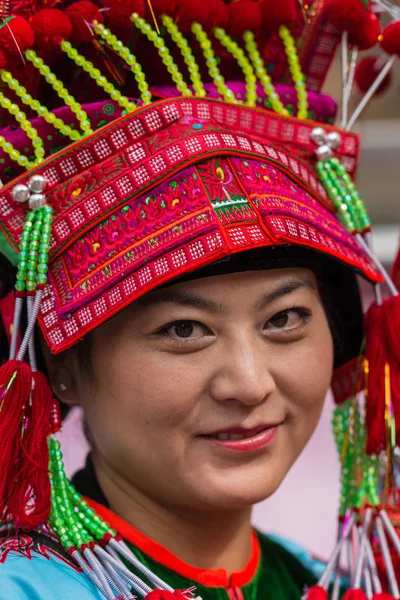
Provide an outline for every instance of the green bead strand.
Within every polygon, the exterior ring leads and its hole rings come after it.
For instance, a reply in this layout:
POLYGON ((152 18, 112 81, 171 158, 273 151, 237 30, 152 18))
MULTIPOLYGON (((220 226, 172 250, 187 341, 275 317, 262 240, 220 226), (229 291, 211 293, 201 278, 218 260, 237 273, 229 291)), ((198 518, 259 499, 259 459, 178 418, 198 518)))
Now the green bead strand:
POLYGON ((348 401, 342 405, 335 408, 332 419, 333 431, 336 443, 339 458, 341 466, 341 489, 339 515, 344 516, 348 507, 350 506, 350 484, 351 472, 347 464, 347 457, 348 453, 344 454, 344 447, 346 439, 346 435, 348 430, 350 417, 350 401, 348 401))
POLYGON ((137 82, 142 100, 144 105, 151 103, 152 97, 149 87, 146 81, 145 75, 140 64, 128 48, 113 34, 101 24, 97 22, 94 22, 95 31, 98 32, 107 45, 115 51, 125 62, 130 68, 137 82))
POLYGON ((298 107, 297 116, 298 118, 307 119, 308 115, 308 97, 305 85, 305 78, 301 70, 294 38, 287 27, 282 25, 279 29, 279 36, 283 42, 289 65, 289 67, 297 94, 298 100, 298 107))
POLYGON ((242 70, 243 71, 246 83, 246 90, 247 94, 246 99, 246 104, 252 107, 256 106, 257 96, 257 80, 252 66, 244 52, 234 40, 221 28, 214 28, 214 34, 216 38, 228 51, 237 61, 242 70))
POLYGON ((188 42, 184 36, 183 36, 178 27, 170 16, 164 15, 162 17, 162 22, 174 42, 178 47, 188 69, 194 91, 197 97, 206 97, 206 92, 201 80, 200 71, 188 42))
POLYGON ((264 62, 260 55, 254 35, 251 31, 246 31, 243 36, 247 52, 254 69, 256 76, 262 85, 267 98, 271 104, 272 109, 277 113, 287 117, 290 114, 281 101, 277 93, 270 77, 265 69, 264 62))
POLYGON ((213 50, 211 42, 203 28, 199 23, 193 23, 191 29, 201 47, 204 57, 205 57, 208 70, 210 76, 216 86, 218 93, 227 101, 233 103, 238 103, 232 90, 227 86, 223 77, 218 67, 218 63, 213 50))
POLYGON ((101 74, 100 70, 96 68, 91 61, 89 61, 76 50, 69 42, 65 40, 61 42, 61 48, 74 63, 88 73, 89 75, 96 83, 100 87, 109 95, 112 100, 116 101, 118 105, 128 113, 132 112, 136 107, 135 103, 132 102, 118 90, 115 87, 112 83, 108 81, 106 77, 101 74))
POLYGON ((16 95, 20 98, 23 103, 28 106, 48 123, 56 128, 64 135, 68 136, 73 141, 78 141, 81 137, 78 131, 73 129, 63 121, 36 100, 28 93, 25 87, 21 85, 18 81, 14 79, 12 75, 9 71, 3 70, 1 73, 1 77, 2 81, 15 91, 16 95))
POLYGON ((33 225, 28 255, 27 275, 26 288, 28 292, 33 292, 36 290, 37 286, 38 264, 37 263, 37 252, 32 246, 38 238, 39 240, 42 234, 43 224, 43 216, 42 209, 39 209, 34 212, 36 213, 35 218, 33 225))
POLYGON ((19 258, 17 270, 15 289, 19 292, 24 292, 26 289, 26 282, 28 265, 30 242, 33 229, 36 218, 36 211, 30 211, 26 217, 19 247, 19 258))
POLYGON ((192 96, 192 92, 184 80, 182 75, 162 37, 158 35, 156 31, 142 18, 136 13, 131 14, 131 21, 143 35, 147 37, 150 42, 156 47, 160 57, 171 76, 179 92, 184 96, 192 96))
POLYGON ((75 546, 79 547, 83 544, 87 544, 96 540, 100 541, 107 533, 115 537, 116 533, 88 504, 69 481, 65 474, 61 449, 58 440, 49 438, 50 461, 49 466, 51 474, 52 500, 52 511, 50 521, 51 526, 66 546, 75 546))
POLYGON ((333 157, 327 160, 322 160, 318 161, 316 166, 318 175, 322 183, 347 229, 352 233, 362 233, 370 228, 370 221, 365 206, 360 197, 350 176, 347 172, 344 166, 338 159, 333 157))
MULTIPOLYGON (((82 108, 81 104, 71 95, 62 83, 40 57, 39 58, 34 50, 27 50, 25 56, 41 74, 62 100, 71 110, 76 116, 84 136, 93 133, 91 125, 86 112, 82 108)), ((61 133, 64 135, 68 135, 69 128, 64 124, 60 129, 61 133)), ((60 122, 56 122, 57 126, 60 122)))

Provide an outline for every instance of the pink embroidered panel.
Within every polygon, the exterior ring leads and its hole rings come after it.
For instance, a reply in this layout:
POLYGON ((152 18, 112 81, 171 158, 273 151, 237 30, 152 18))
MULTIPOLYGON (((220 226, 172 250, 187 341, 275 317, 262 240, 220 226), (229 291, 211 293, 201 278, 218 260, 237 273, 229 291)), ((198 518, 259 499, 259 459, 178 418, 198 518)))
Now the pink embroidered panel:
MULTIPOLYGON (((323 202, 330 204, 325 191, 315 175, 312 164, 315 147, 309 136, 316 123, 277 115, 273 112, 234 105, 211 99, 177 98, 158 102, 138 110, 109 124, 97 132, 47 160, 41 165, 3 188, 0 193, 1 228, 6 238, 17 250, 26 211, 12 199, 11 190, 15 182, 25 183, 33 173, 40 173, 47 179, 47 199, 55 208, 55 224, 51 250, 53 255, 96 221, 112 211, 129 195, 141 194, 175 172, 207 155, 226 153, 268 158, 292 172, 295 177, 323 202)), ((337 154, 350 173, 354 174, 358 157, 358 136, 342 131, 342 142, 337 154)), ((335 128, 326 125, 327 132, 335 128)))

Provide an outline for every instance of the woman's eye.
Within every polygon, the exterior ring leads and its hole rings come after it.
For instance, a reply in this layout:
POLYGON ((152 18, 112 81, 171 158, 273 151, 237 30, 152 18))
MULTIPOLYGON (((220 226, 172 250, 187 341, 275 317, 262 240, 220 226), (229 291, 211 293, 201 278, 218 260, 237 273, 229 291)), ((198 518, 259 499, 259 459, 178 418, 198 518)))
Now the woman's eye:
POLYGON ((299 329, 301 327, 308 321, 311 315, 310 311, 303 308, 294 308, 279 312, 269 319, 264 328, 270 331, 277 331, 281 330, 286 332, 299 329))
POLYGON ((196 338, 204 337, 210 334, 206 327, 200 323, 195 321, 185 320, 180 321, 176 321, 167 325, 160 330, 158 334, 177 340, 198 339, 196 338))

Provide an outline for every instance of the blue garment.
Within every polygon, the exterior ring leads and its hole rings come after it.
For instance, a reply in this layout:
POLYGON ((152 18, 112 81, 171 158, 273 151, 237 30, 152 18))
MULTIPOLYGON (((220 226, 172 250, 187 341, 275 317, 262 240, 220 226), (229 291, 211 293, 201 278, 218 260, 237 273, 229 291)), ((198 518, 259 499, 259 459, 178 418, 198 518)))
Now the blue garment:
MULTIPOLYGON (((6 549, 0 557, 0 600, 105 600, 103 596, 85 575, 75 570, 72 566, 52 552, 48 548, 33 550, 26 552, 6 549)), ((292 543, 275 536, 272 538, 287 549, 309 569, 313 571, 318 577, 323 567, 322 563, 315 563, 304 549, 292 543)))
POLYGON ((85 575, 76 571, 68 564, 57 557, 49 554, 49 559, 33 551, 30 559, 18 552, 10 551, 6 557, 4 563, 0 563, 0 600, 105 600, 103 596, 85 575))

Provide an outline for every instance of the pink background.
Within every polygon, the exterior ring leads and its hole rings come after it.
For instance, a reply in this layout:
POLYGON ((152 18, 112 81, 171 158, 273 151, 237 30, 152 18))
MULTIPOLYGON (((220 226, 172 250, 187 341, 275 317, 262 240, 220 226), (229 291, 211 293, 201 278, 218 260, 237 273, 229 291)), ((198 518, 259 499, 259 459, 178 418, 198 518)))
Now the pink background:
MULTIPOLYGON (((328 558, 333 547, 336 534, 336 515, 339 497, 339 466, 330 425, 333 403, 330 395, 326 401, 325 407, 320 423, 307 447, 275 495, 255 507, 253 522, 259 529, 284 536, 301 544, 321 558, 328 558)), ((74 409, 58 437, 62 441, 67 474, 71 475, 75 470, 83 465, 88 447, 82 433, 80 409, 74 409)))

